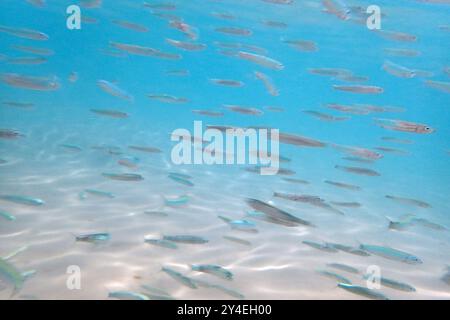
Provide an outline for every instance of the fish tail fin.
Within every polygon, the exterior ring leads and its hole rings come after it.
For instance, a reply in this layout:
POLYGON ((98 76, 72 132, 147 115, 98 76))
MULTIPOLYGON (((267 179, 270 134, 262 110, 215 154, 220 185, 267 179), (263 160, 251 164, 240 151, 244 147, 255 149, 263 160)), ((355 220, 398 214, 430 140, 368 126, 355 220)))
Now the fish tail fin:
POLYGON ((112 290, 108 288, 108 287, 104 285, 104 287, 103 285, 104 289, 108 292, 108 299, 110 296, 110 294, 112 290))
POLYGON ((71 232, 68 233, 75 238, 74 239, 75 242, 78 241, 78 236, 75 234, 71 232))
POLYGON ((363 249, 364 246, 362 242, 357 239, 355 240, 357 244, 359 249, 363 249))
POLYGON ((83 191, 78 194, 80 200, 84 200, 88 197, 87 196, 86 192, 83 191))

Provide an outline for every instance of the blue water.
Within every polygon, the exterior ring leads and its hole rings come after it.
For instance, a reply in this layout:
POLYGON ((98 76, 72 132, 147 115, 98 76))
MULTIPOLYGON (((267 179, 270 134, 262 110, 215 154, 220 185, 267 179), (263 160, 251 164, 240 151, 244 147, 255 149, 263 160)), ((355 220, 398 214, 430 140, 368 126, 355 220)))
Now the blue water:
MULTIPOLYGON (((81 16, 98 19, 96 23, 82 23, 80 31, 66 28, 66 8, 73 2, 47 0, 42 8, 25 1, 2 0, 0 4, 0 26, 33 29, 49 35, 48 41, 31 40, 0 32, 0 73, 42 77, 56 76, 61 87, 54 91, 32 90, 0 82, 1 102, 33 102, 32 110, 0 105, 0 128, 19 130, 24 136, 17 139, 0 139, 0 193, 28 196, 45 200, 45 206, 31 207, 0 200, 0 210, 16 216, 13 222, 0 217, 0 257, 26 245, 27 249, 8 261, 22 271, 36 270, 13 299, 106 299, 109 292, 120 290, 143 292, 141 284, 159 287, 179 299, 217 299, 234 297, 214 288, 190 289, 159 270, 166 265, 185 275, 233 289, 249 299, 346 299, 363 298, 336 287, 337 282, 316 272, 335 261, 359 268, 360 276, 330 269, 364 286, 362 275, 370 265, 380 266, 383 276, 413 285, 417 292, 409 293, 381 286, 380 292, 393 299, 450 299, 450 286, 442 279, 450 262, 449 237, 450 150, 448 72, 450 61, 450 5, 407 1, 378 1, 382 14, 382 30, 416 35, 418 41, 406 42, 386 38, 355 21, 357 6, 367 8, 371 1, 345 1, 351 13, 347 22, 323 11, 322 1, 298 1, 285 5, 258 0, 187 1, 173 0, 174 10, 144 8, 142 1, 104 1, 99 8, 81 7, 81 16), (280 144, 280 154, 292 160, 281 167, 297 172, 292 178, 309 181, 309 185, 285 181, 286 176, 263 176, 244 170, 246 166, 173 165, 170 132, 181 127, 192 131, 195 119, 206 125, 265 126, 327 143, 323 149, 280 144), (391 247, 419 256, 424 264, 410 265, 376 256, 360 257, 343 252, 329 253, 303 245, 304 240, 341 243, 357 247, 360 242, 391 247), (259 199, 314 223, 317 228, 287 227, 245 217, 250 209, 244 198, 259 199), (265 49, 264 55, 281 62, 285 69, 278 71, 236 57, 221 54, 219 50, 252 51, 247 49, 220 49, 217 42, 253 45, 265 49), (342 217, 310 204, 273 197, 273 192, 319 196, 327 201, 358 202, 361 208, 338 208, 346 214, 342 217), (179 244, 176 251, 144 243, 144 235, 185 234, 203 236, 210 241, 203 245, 179 244), (181 60, 168 60, 119 52, 120 56, 107 55, 111 41, 154 48, 164 52, 183 55, 181 60), (342 160, 350 155, 335 148, 331 144, 371 149, 386 147, 407 151, 407 155, 379 151, 384 157, 369 164, 342 160), (366 104, 404 108, 404 112, 370 113, 366 115, 345 114, 325 107, 332 102, 343 105, 366 104), (402 120, 427 125, 436 130, 430 134, 409 133, 377 127, 374 118, 402 120), (38 65, 11 64, 10 58, 37 56, 14 49, 17 44, 54 50, 46 63, 38 65), (354 84, 307 71, 322 68, 347 69, 369 80, 354 84), (234 272, 233 282, 190 270, 189 264, 217 264, 234 272), (410 214, 443 227, 441 231, 416 223, 401 231, 388 229, 388 218, 399 220, 410 214), (386 60, 407 68, 432 73, 407 79, 396 77, 381 68, 386 60), (217 215, 256 222, 258 234, 231 230, 217 215), (383 94, 365 95, 334 90, 332 85, 356 85, 382 86, 383 94), (177 16, 199 33, 198 39, 192 42, 185 34, 169 26, 169 18, 158 13, 177 16), (75 242, 73 234, 109 232, 112 240, 99 244, 75 242), (106 93, 96 83, 107 79, 134 97, 131 102, 106 93), (66 268, 71 265, 80 266, 82 290, 68 290, 66 268), (138 182, 112 181, 100 175, 105 172, 141 174, 145 180, 138 182), (363 176, 335 169, 335 165, 370 168, 382 174, 378 177, 363 176), (206 44, 204 51, 186 51, 169 45, 165 39, 206 44), (319 49, 314 52, 300 51, 281 40, 313 40, 319 49), (147 94, 163 94, 190 99, 186 104, 169 104, 147 98, 147 94), (224 108, 224 104, 258 108, 265 113, 261 116, 243 115, 224 108), (280 96, 271 96, 253 72, 264 72, 280 92, 280 96), (194 187, 184 186, 166 177, 170 171, 191 175, 194 187), (93 114, 90 109, 112 109, 130 114, 125 120, 93 114), (189 202, 181 207, 167 207, 164 197, 188 194, 189 202), (79 197, 79 193, 88 188, 114 193, 115 198, 79 197), (302 111, 311 110, 339 117, 349 117, 346 121, 326 122, 302 111), (421 54, 412 58, 388 55, 386 48, 418 50, 421 54), (236 27, 252 30, 251 36, 229 35, 215 30, 221 27, 236 27), (116 25, 112 20, 124 20, 148 27, 149 32, 138 32, 116 25), (212 78, 237 80, 246 83, 240 89, 212 84, 212 78), (427 208, 385 198, 386 194, 423 201, 431 206, 427 208), (352 191, 325 184, 324 179, 361 186, 361 191, 352 191), (139 158, 137 169, 121 166, 117 161, 126 155, 139 158), (213 118, 192 113, 195 108, 223 112, 223 117, 213 118), (163 153, 145 153, 127 148, 131 145, 160 148, 163 153), (123 155, 111 154, 91 147, 105 145, 118 147, 123 155), (223 238, 226 234, 251 241, 250 246, 233 243, 223 238), (447 82, 447 92, 425 84, 428 80, 447 82), (387 136, 410 140, 412 144, 399 144, 380 139, 387 136), (286 23, 285 29, 264 25, 264 19, 286 23), (167 217, 145 215, 147 210, 163 210, 167 217), (61 148, 61 144, 77 145, 82 151, 74 152, 61 148), (189 70, 186 76, 167 75, 171 70, 189 70), (212 13, 226 13, 235 17, 231 20, 218 17, 212 13), (283 112, 271 112, 266 106, 283 107, 283 112), (79 76, 75 83, 67 80, 73 71, 79 76)), ((12 283, 0 276, 0 299, 10 299, 12 283)), ((152 5, 165 2, 149 0, 152 5)))

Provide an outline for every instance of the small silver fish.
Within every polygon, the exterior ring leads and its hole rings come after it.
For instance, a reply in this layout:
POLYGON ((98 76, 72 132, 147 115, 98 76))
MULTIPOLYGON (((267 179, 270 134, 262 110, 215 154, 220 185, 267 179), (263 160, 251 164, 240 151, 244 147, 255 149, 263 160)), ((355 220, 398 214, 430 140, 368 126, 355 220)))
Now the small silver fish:
POLYGON ((330 271, 324 270, 318 270, 318 273, 332 279, 337 281, 339 283, 351 284, 351 281, 348 279, 336 273, 330 271))
POLYGON ((114 42, 110 42, 110 45, 114 48, 123 51, 130 54, 142 56, 156 57, 156 58, 172 60, 177 60, 181 59, 181 55, 163 52, 157 49, 137 45, 120 43, 114 42))
POLYGON ((388 229, 393 230, 401 231, 404 230, 410 226, 411 226, 411 221, 394 221, 387 217, 386 217, 389 222, 388 229))
POLYGON ((93 234, 88 234, 76 235, 75 237, 76 241, 83 242, 88 242, 93 243, 106 241, 110 240, 111 237, 109 233, 91 233, 93 234))
POLYGON ((147 237, 144 239, 145 243, 151 244, 162 247, 172 249, 176 249, 179 247, 174 242, 164 239, 157 239, 147 238, 147 237))
POLYGON ((359 272, 359 270, 355 268, 345 264, 337 263, 330 263, 326 266, 333 268, 341 270, 347 272, 355 274, 358 274, 359 272))
POLYGON ((6 62, 10 64, 25 65, 37 65, 42 64, 47 62, 47 59, 43 57, 16 57, 12 58, 8 58, 6 62))
POLYGON ((260 110, 256 108, 250 107, 246 107, 235 105, 225 105, 224 107, 233 112, 234 112, 246 115, 250 115, 259 116, 263 115, 263 111, 260 110))
POLYGON ((357 248, 345 245, 334 243, 327 243, 327 245, 335 248, 338 250, 346 252, 352 254, 360 256, 370 256, 370 255, 367 251, 357 248))
POLYGON ((90 109, 90 111, 96 114, 113 118, 121 119, 126 118, 129 116, 127 113, 116 110, 106 109, 90 109))
POLYGON ((189 99, 182 97, 178 97, 166 94, 148 94, 147 97, 153 100, 155 100, 163 103, 176 104, 183 104, 189 102, 189 99))
POLYGON ((279 136, 279 142, 281 143, 304 147, 324 147, 327 145, 326 144, 320 141, 310 138, 298 135, 285 133, 280 133, 279 136))
POLYGON ((193 279, 189 278, 190 277, 185 276, 178 272, 170 268, 166 267, 162 267, 162 271, 166 273, 174 279, 179 282, 186 286, 187 286, 192 289, 197 289, 197 286, 193 279))
POLYGON ((331 201, 330 203, 336 206, 340 206, 350 208, 358 208, 362 206, 360 203, 356 202, 343 202, 331 201))
POLYGON ((33 40, 37 40, 44 41, 49 39, 48 35, 42 32, 34 30, 22 28, 16 28, 4 26, 0 25, 0 32, 2 32, 18 37, 33 40))
POLYGON ((140 146, 136 146, 132 145, 132 146, 127 147, 133 150, 149 153, 160 153, 162 152, 161 149, 154 147, 140 146))
POLYGON ((189 196, 185 195, 180 195, 182 196, 169 197, 165 197, 165 199, 164 200, 166 205, 171 206, 180 206, 184 205, 188 203, 190 199, 189 196))
POLYGON ((435 89, 448 93, 450 93, 450 82, 438 81, 430 80, 426 80, 426 85, 435 89))
POLYGON ((280 62, 271 58, 265 56, 252 53, 243 51, 239 51, 237 54, 238 57, 245 60, 252 62, 267 68, 275 70, 282 70, 284 69, 284 65, 280 62))
POLYGON ((202 272, 211 274, 226 280, 231 280, 233 279, 233 275, 231 272, 224 268, 218 265, 208 264, 194 264, 190 266, 193 271, 195 271, 202 272))
POLYGON ((121 300, 150 300, 150 298, 146 295, 145 294, 128 291, 114 291, 108 293, 108 298, 115 298, 121 300))
POLYGON ((285 181, 293 183, 302 184, 309 184, 309 182, 305 180, 293 178, 281 178, 285 181))
POLYGON ((148 285, 142 285, 141 288, 147 291, 146 294, 148 296, 153 300, 173 300, 176 298, 174 298, 168 293, 158 288, 153 287, 148 285))
MULTIPOLYGON (((408 292, 415 292, 416 290, 414 287, 408 284, 391 279, 383 277, 380 277, 379 280, 381 285, 392 288, 393 289, 408 292)), ((363 279, 370 279, 372 275, 364 275, 363 279)))
POLYGON ((171 45, 177 48, 188 51, 200 51, 205 50, 207 46, 204 44, 195 43, 189 42, 180 41, 171 39, 166 39, 166 42, 171 45))
POLYGON ((215 31, 218 32, 232 35, 237 36, 248 36, 252 35, 253 32, 251 30, 235 27, 218 27, 220 28, 216 28, 215 31))
POLYGON ((113 198, 116 196, 110 192, 103 191, 99 190, 91 189, 85 189, 84 192, 91 195, 103 198, 113 198))
POLYGON ((141 32, 148 32, 149 30, 147 27, 136 23, 123 20, 114 20, 111 22, 123 28, 134 31, 141 32))
POLYGON ((13 215, 7 212, 3 211, 0 210, 0 217, 1 217, 9 221, 15 221, 16 219, 17 218, 13 215))
POLYGON ((5 101, 1 103, 4 105, 10 107, 25 109, 29 109, 33 108, 34 104, 35 103, 25 102, 9 101, 5 101))
POLYGON ((345 183, 328 180, 325 180, 324 182, 331 185, 342 188, 350 190, 361 190, 361 187, 358 186, 345 183))
POLYGON ((0 195, 0 200, 3 200, 19 204, 31 206, 40 206, 46 204, 43 200, 26 196, 14 195, 0 195))
POLYGON ((369 245, 361 244, 359 248, 370 253, 376 255, 383 257, 387 259, 403 262, 409 264, 423 264, 422 260, 415 256, 409 253, 388 247, 381 246, 375 245, 369 245))
POLYGON ((277 208, 269 204, 263 202, 259 200, 248 198, 246 200, 247 204, 255 210, 261 212, 268 222, 279 224, 287 226, 299 226, 297 225, 313 226, 313 224, 308 221, 299 218, 294 216, 287 212, 277 208))
POLYGON ((203 238, 198 236, 188 235, 164 235, 162 239, 174 242, 190 244, 203 244, 209 242, 209 240, 203 238))
POLYGON ((414 199, 401 197, 389 195, 386 195, 385 197, 392 200, 402 203, 406 204, 413 205, 423 208, 431 208, 431 205, 423 201, 414 199))
POLYGON ((336 90, 354 93, 361 94, 380 94, 384 92, 384 89, 380 87, 374 86, 352 85, 354 86, 339 85, 335 85, 332 87, 336 90))
POLYGON ((301 242, 313 248, 323 251, 327 252, 332 253, 338 252, 338 250, 332 246, 331 246, 326 243, 323 244, 311 241, 305 240, 301 242))
POLYGON ((126 100, 132 101, 135 99, 131 95, 122 89, 120 88, 115 84, 111 82, 104 80, 97 80, 97 85, 105 92, 113 96, 126 100))
POLYGON ((255 71, 254 73, 256 78, 262 82, 266 89, 269 94, 273 96, 279 96, 279 90, 276 88, 271 79, 269 76, 261 72, 255 71))
POLYGON ((144 214, 151 216, 156 216, 167 217, 168 215, 168 213, 166 212, 155 210, 146 210, 148 211, 144 211, 144 214))
POLYGON ((309 195, 299 195, 274 192, 272 196, 277 197, 283 199, 292 201, 299 202, 307 203, 314 206, 325 209, 332 212, 342 215, 344 215, 344 213, 328 204, 325 200, 317 196, 309 195))
POLYGON ((168 177, 172 180, 184 185, 192 187, 193 185, 194 187, 194 183, 189 180, 179 176, 173 174, 169 174, 168 177))
POLYGON ((25 137, 25 135, 17 130, 13 129, 4 129, 0 128, 0 137, 1 139, 14 140, 16 139, 25 137))
POLYGON ((113 180, 124 181, 140 181, 144 180, 143 176, 142 176, 139 174, 125 173, 121 174, 111 173, 102 173, 103 176, 113 180))
POLYGON ((16 50, 28 53, 30 53, 42 56, 49 56, 54 54, 54 52, 52 49, 44 48, 33 47, 29 46, 18 45, 14 45, 10 47, 16 50))
POLYGON ((349 117, 336 117, 325 113, 312 110, 303 110, 303 112, 312 116, 320 120, 325 121, 342 121, 350 119, 349 117))
POLYGON ((224 239, 237 243, 243 245, 247 246, 251 246, 251 242, 244 239, 239 238, 231 236, 223 236, 224 239))
POLYGON ((215 84, 224 86, 237 88, 239 87, 243 87, 244 85, 245 84, 241 81, 234 80, 228 79, 214 79, 216 78, 210 79, 210 81, 215 84))
POLYGON ((242 231, 257 233, 258 231, 256 228, 256 224, 252 222, 245 220, 234 220, 230 218, 222 216, 219 215, 218 218, 222 220, 229 225, 232 229, 242 231))
POLYGON ((412 224, 417 225, 418 225, 432 229, 442 231, 442 230, 446 230, 448 229, 444 226, 430 221, 424 218, 412 218, 411 220, 412 224))
POLYGON ((345 290, 355 294, 363 296, 370 299, 381 300, 388 300, 388 298, 383 294, 374 290, 368 288, 355 285, 347 284, 343 283, 339 283, 338 286, 339 287, 345 290))
POLYGON ((13 73, 3 73, 0 79, 5 83, 10 86, 24 89, 40 91, 52 91, 56 90, 60 88, 60 84, 56 76, 44 77, 38 77, 19 74, 13 73))
POLYGON ((360 175, 371 176, 371 177, 380 176, 381 174, 376 171, 371 169, 358 167, 354 167, 337 165, 336 164, 335 168, 341 170, 351 173, 360 175))

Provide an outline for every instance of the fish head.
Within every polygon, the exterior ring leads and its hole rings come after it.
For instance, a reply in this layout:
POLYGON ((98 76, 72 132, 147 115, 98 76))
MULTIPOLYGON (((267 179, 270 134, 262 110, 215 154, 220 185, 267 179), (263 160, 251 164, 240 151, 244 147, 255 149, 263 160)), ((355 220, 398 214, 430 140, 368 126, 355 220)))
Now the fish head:
POLYGON ((344 289, 350 288, 353 287, 349 284, 343 283, 341 282, 337 284, 337 286, 344 289))
POLYGON ((385 156, 384 155, 378 152, 372 152, 371 157, 369 158, 376 160, 381 159, 385 156))
POLYGON ((411 264, 421 264, 424 262, 419 258, 411 255, 409 256, 405 259, 405 261, 406 263, 411 264))
POLYGON ((428 126, 418 126, 416 131, 417 133, 430 134, 436 131, 436 130, 428 126))

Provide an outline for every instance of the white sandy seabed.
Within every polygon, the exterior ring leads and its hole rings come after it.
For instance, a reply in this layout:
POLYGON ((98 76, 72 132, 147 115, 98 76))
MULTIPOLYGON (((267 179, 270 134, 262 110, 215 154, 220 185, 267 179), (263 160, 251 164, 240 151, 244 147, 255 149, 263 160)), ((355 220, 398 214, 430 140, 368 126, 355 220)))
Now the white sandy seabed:
MULTIPOLYGON (((17 144, 13 153, 18 160, 2 167, 1 193, 28 195, 45 200, 45 205, 38 207, 23 206, 2 201, 1 209, 17 216, 16 221, 1 220, 0 229, 0 254, 4 255, 22 246, 28 246, 27 250, 14 257, 11 262, 21 270, 36 269, 36 274, 26 281, 21 291, 12 298, 19 299, 106 299, 109 291, 122 290, 142 292, 140 286, 144 284, 163 289, 178 299, 234 299, 225 293, 213 288, 189 289, 161 271, 161 266, 168 266, 188 276, 224 286, 241 293, 248 299, 359 299, 363 298, 338 288, 336 282, 319 274, 317 269, 326 269, 343 275, 356 284, 365 285, 362 275, 370 264, 379 266, 383 276, 405 282, 415 287, 417 292, 409 293, 382 287, 383 294, 393 299, 450 299, 450 287, 441 280, 450 257, 448 232, 416 227, 400 232, 388 231, 385 204, 369 190, 365 192, 340 190, 322 183, 324 176, 308 185, 294 184, 275 177, 260 176, 235 167, 190 166, 176 167, 170 164, 168 154, 138 154, 141 159, 140 167, 134 172, 143 174, 145 181, 125 182, 109 180, 101 176, 101 172, 131 172, 116 164, 117 158, 89 148, 79 153, 68 153, 56 148, 29 155, 30 150, 17 144), (237 219, 244 217, 249 208, 245 201, 246 196, 266 201, 313 223, 318 227, 286 227, 256 220, 258 234, 233 230, 216 216, 221 215, 237 219), (411 265, 374 256, 362 257, 343 252, 327 253, 302 244, 303 240, 335 242, 355 246, 359 243, 386 245, 414 254, 425 262, 419 265, 411 265), (344 208, 345 217, 309 205, 273 198, 273 191, 319 195, 327 200, 360 202, 364 206, 356 209, 344 208), (209 240, 207 244, 182 244, 175 250, 144 243, 144 235, 171 235, 185 234, 201 236, 209 240), (191 271, 189 265, 194 263, 219 264, 234 273, 233 281, 223 280, 214 276, 191 271), (107 244, 76 243, 73 234, 108 231, 112 238, 107 244), (68 276, 67 267, 75 264, 81 268, 81 290, 68 290, 66 284, 68 276), (85 187, 112 192, 116 198, 105 199, 92 196, 80 201, 79 194, 85 187), (171 170, 193 176, 194 187, 184 186, 166 177, 171 170), (164 207, 164 196, 190 195, 189 203, 179 207, 164 207), (327 268, 326 263, 343 263, 359 268, 361 275, 354 275, 327 268), (250 247, 223 239, 226 234, 251 241, 250 247), (162 210, 168 213, 166 217, 145 215, 145 210, 162 210)), ((0 283, 0 299, 9 299, 13 287, 5 281, 0 283)))

